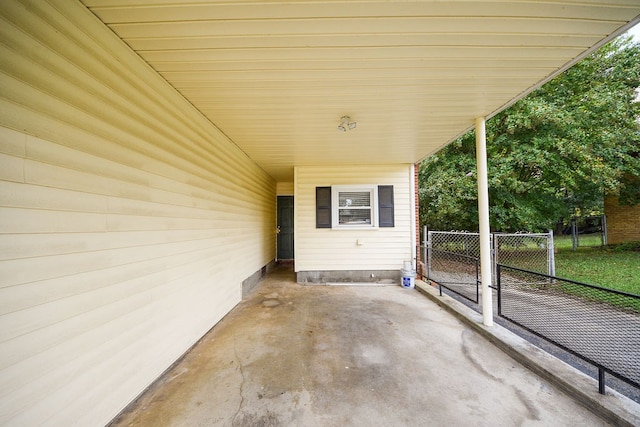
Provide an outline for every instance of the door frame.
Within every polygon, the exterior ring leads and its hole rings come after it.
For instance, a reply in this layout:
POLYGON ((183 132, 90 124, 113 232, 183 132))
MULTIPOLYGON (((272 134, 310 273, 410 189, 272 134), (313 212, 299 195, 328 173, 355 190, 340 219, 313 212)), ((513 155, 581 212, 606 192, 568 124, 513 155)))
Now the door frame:
POLYGON ((295 207, 293 195, 277 195, 276 212, 276 225, 277 229, 276 244, 276 261, 284 260, 282 261, 294 260, 295 256, 295 236, 294 231, 295 227, 294 220, 294 211, 295 207), (290 200, 290 208, 291 227, 290 232, 292 241, 291 242, 291 257, 285 257, 281 258, 280 247, 279 243, 281 239, 280 236, 281 219, 280 216, 281 206, 280 204, 281 200, 290 200))

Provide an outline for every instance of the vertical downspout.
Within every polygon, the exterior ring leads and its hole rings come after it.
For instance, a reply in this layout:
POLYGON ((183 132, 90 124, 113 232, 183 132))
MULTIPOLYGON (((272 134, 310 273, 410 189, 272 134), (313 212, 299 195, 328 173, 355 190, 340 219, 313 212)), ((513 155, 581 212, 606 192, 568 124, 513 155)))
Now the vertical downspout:
POLYGON ((479 227, 480 241, 480 262, 482 293, 482 306, 483 324, 486 326, 493 326, 492 292, 490 286, 492 282, 492 271, 489 218, 488 178, 487 169, 486 136, 485 120, 484 117, 476 118, 476 155, 478 198, 479 227))

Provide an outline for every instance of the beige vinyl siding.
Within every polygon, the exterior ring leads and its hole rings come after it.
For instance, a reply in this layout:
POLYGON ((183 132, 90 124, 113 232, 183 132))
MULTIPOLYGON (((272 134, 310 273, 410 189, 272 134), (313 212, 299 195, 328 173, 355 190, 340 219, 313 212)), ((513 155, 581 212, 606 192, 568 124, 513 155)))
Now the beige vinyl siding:
POLYGON ((0 4, 0 188, 0 425, 102 425, 108 422, 241 300, 242 281, 275 258, 274 241, 276 183, 79 3, 66 1, 22 3, 7 0, 0 4))
POLYGON ((278 182, 277 185, 277 195, 294 195, 294 183, 292 182, 278 182))
POLYGON ((340 270, 393 270, 402 268, 402 260, 412 260, 411 238, 412 234, 411 221, 411 195, 410 180, 413 178, 411 164, 394 165, 311 167, 297 167, 295 171, 295 220, 296 252, 295 271, 340 270), (315 190, 317 186, 350 185, 354 184, 394 185, 394 195, 395 226, 391 228, 353 230, 341 229, 319 229, 315 227, 315 190), (358 239, 363 244, 357 245, 358 239))

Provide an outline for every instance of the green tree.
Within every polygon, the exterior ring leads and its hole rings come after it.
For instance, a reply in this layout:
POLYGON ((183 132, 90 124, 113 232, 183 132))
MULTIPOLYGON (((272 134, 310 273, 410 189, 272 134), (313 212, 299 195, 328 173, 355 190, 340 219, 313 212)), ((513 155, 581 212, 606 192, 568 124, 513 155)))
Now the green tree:
MULTIPOLYGON (((640 202, 640 103, 635 100, 640 82, 640 45, 629 38, 620 38, 610 43, 487 122, 487 143, 491 228, 500 231, 537 231, 552 228, 560 220, 576 213, 594 212, 601 209, 604 193, 619 191, 621 203, 632 205, 640 202)), ((472 130, 420 164, 420 203, 421 223, 432 229, 456 229, 477 230, 477 195, 475 167, 475 134, 472 130)))

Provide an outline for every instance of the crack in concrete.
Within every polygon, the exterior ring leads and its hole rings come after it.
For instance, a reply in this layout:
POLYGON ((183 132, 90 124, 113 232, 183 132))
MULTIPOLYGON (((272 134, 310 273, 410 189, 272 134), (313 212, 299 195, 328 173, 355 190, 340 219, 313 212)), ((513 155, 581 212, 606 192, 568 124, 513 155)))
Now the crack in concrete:
MULTIPOLYGON (((506 384, 505 380, 494 375, 485 368, 481 361, 476 358, 472 352, 469 341, 473 335, 472 331, 468 329, 464 329, 461 335, 462 341, 462 351, 464 356, 484 375, 489 378, 502 384, 506 384)), ((535 421, 541 421, 540 412, 533 402, 527 397, 525 393, 513 385, 508 384, 514 391, 514 393, 527 410, 528 418, 535 421)))
POLYGON ((236 412, 232 418, 231 425, 234 426, 236 425, 236 419, 239 415, 244 403, 244 391, 245 379, 244 368, 241 360, 238 354, 236 342, 234 339, 234 353, 238 364, 238 368, 240 372, 242 379, 239 389, 240 395, 240 402, 238 408, 236 412))
POLYGON ((511 387, 514 389, 516 395, 523 405, 524 405, 528 412, 530 419, 534 421, 540 421, 541 419, 540 412, 533 402, 527 397, 525 393, 518 389, 514 386, 511 387))
POLYGON ((473 336, 473 332, 468 329, 464 329, 461 334, 462 344, 462 351, 463 355, 467 358, 478 371, 490 379, 498 382, 504 384, 504 380, 495 376, 484 367, 481 361, 476 358, 472 353, 469 342, 471 336, 473 336))

